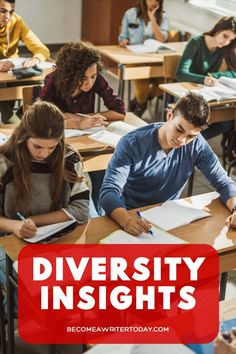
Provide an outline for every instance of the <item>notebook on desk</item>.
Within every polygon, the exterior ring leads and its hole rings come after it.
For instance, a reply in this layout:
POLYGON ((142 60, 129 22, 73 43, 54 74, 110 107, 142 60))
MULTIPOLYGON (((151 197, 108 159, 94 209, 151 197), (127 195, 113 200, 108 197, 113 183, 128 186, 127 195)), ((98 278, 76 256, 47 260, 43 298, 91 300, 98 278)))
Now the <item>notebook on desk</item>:
POLYGON ((196 207, 189 203, 183 200, 174 200, 172 201, 168 201, 159 206, 151 208, 142 212, 141 213, 142 217, 151 224, 161 228, 164 230, 168 230, 176 228, 191 223, 192 221, 207 217, 211 215, 211 214, 201 209, 196 207))
POLYGON ((63 222, 48 225, 39 227, 38 226, 36 234, 34 237, 30 238, 23 239, 29 243, 33 243, 44 242, 42 243, 48 242, 59 237, 61 237, 70 232, 76 227, 77 223, 75 219, 71 219, 71 220, 63 222))
POLYGON ((143 233, 137 236, 134 236, 122 230, 117 230, 112 233, 100 241, 100 243, 105 244, 186 244, 187 242, 166 232, 166 231, 153 227, 152 230, 152 234, 147 233, 143 233))

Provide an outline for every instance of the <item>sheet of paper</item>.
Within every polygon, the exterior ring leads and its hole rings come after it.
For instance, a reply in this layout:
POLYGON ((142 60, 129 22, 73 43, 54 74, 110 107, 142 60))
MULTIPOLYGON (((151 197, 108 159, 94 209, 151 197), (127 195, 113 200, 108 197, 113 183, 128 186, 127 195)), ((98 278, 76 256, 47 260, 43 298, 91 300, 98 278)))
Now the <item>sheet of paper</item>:
POLYGON ((76 137, 84 135, 88 135, 93 134, 99 131, 104 130, 104 127, 93 127, 93 128, 81 130, 77 129, 66 129, 64 130, 65 138, 76 137))
POLYGON ((6 135, 2 133, 0 133, 0 145, 1 145, 7 142, 10 136, 6 135))

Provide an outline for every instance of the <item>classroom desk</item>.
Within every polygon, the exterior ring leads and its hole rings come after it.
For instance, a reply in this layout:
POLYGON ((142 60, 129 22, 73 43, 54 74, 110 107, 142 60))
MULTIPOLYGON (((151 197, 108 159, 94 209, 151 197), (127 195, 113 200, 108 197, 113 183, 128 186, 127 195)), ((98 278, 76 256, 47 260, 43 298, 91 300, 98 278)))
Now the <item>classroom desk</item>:
MULTIPOLYGON (((84 135, 79 137, 67 138, 65 141, 79 151, 83 158, 84 172, 89 172, 102 170, 106 170, 112 156, 114 148, 103 144, 93 140, 88 137, 88 135, 84 135)), ((126 116, 124 121, 136 127, 140 127, 147 124, 144 121, 129 111, 126 116)), ((13 130, 17 126, 14 124, 7 124, 3 125, 0 125, 0 133, 7 135, 11 135, 13 130)))
MULTIPOLYGON (((174 235, 187 241, 192 244, 208 244, 212 246, 217 250, 219 257, 219 271, 223 273, 236 268, 236 232, 232 230, 228 230, 225 224, 226 217, 230 214, 229 210, 225 207, 215 193, 209 193, 188 198, 187 201, 203 201, 206 208, 213 216, 198 220, 190 224, 169 231, 174 235)), ((89 220, 86 224, 80 225, 72 232, 65 237, 55 240, 53 244, 89 244, 98 243, 100 240, 119 228, 119 227, 113 220, 106 216, 89 220)), ((0 247, 4 248, 7 255, 7 261, 8 285, 7 289, 8 295, 8 323, 9 353, 14 354, 14 335, 12 315, 12 296, 14 285, 17 286, 17 284, 12 273, 12 262, 18 259, 19 252, 23 247, 27 245, 27 242, 19 239, 13 235, 11 235, 0 238, 0 247), (12 279, 14 284, 12 284, 12 279)), ((133 216, 135 213, 135 209, 128 212, 133 216)), ((146 207, 141 209, 147 209, 150 207, 146 207)), ((225 287, 225 283, 220 285, 225 287)))
MULTIPOLYGON (((164 55, 175 55, 177 54, 182 55, 184 49, 187 42, 171 42, 170 45, 177 51, 169 53, 152 53, 140 54, 134 53, 125 48, 122 48, 117 45, 95 46, 102 54, 103 60, 106 68, 107 65, 107 72, 117 79, 119 80, 119 86, 118 93, 121 98, 124 99, 124 85, 125 81, 131 82, 129 80, 142 79, 146 79, 159 77, 163 77, 163 59, 164 55)), ((129 84, 129 89, 128 98, 130 102, 130 91, 131 89, 129 84)))
POLYGON ((0 72, 0 101, 18 100, 22 100, 23 99, 22 92, 23 87, 25 87, 31 85, 35 85, 44 80, 45 76, 49 74, 52 70, 51 68, 49 69, 44 69, 42 75, 29 78, 26 78, 17 80, 16 77, 8 72, 0 72), (16 85, 18 86, 11 86, 11 84, 16 85))
MULTIPOLYGON (((236 99, 230 99, 232 100, 218 101, 213 101, 209 102, 209 105, 211 109, 211 113, 209 121, 209 123, 213 123, 231 120, 234 119, 235 121, 235 131, 236 129, 236 99)), ((179 98, 183 96, 185 94, 190 90, 199 88, 199 85, 194 83, 184 82, 177 82, 179 83, 175 83, 163 84, 159 85, 160 89, 174 97, 179 98)))

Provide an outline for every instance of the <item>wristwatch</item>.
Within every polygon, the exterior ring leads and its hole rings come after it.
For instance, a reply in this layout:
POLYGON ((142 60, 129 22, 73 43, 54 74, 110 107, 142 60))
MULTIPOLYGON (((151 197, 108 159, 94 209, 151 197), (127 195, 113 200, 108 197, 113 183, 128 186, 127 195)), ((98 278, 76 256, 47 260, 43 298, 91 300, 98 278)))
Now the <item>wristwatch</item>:
POLYGON ((235 204, 231 211, 231 215, 232 214, 235 212, 236 212, 236 206, 235 204))

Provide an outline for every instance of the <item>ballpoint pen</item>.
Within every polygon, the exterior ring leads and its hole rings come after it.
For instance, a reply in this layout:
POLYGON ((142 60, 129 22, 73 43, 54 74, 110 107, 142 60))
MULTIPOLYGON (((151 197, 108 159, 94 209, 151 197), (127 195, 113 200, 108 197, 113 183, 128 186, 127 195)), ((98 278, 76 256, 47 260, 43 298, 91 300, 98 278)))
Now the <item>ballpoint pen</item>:
MULTIPOLYGON (((141 219, 143 220, 143 219, 141 215, 140 211, 136 211, 136 215, 141 219)), ((152 230, 149 230, 148 233, 152 235, 153 235, 153 234, 152 230)))
POLYGON ((27 219, 19 212, 16 213, 16 214, 19 219, 25 222, 27 222, 27 219))

